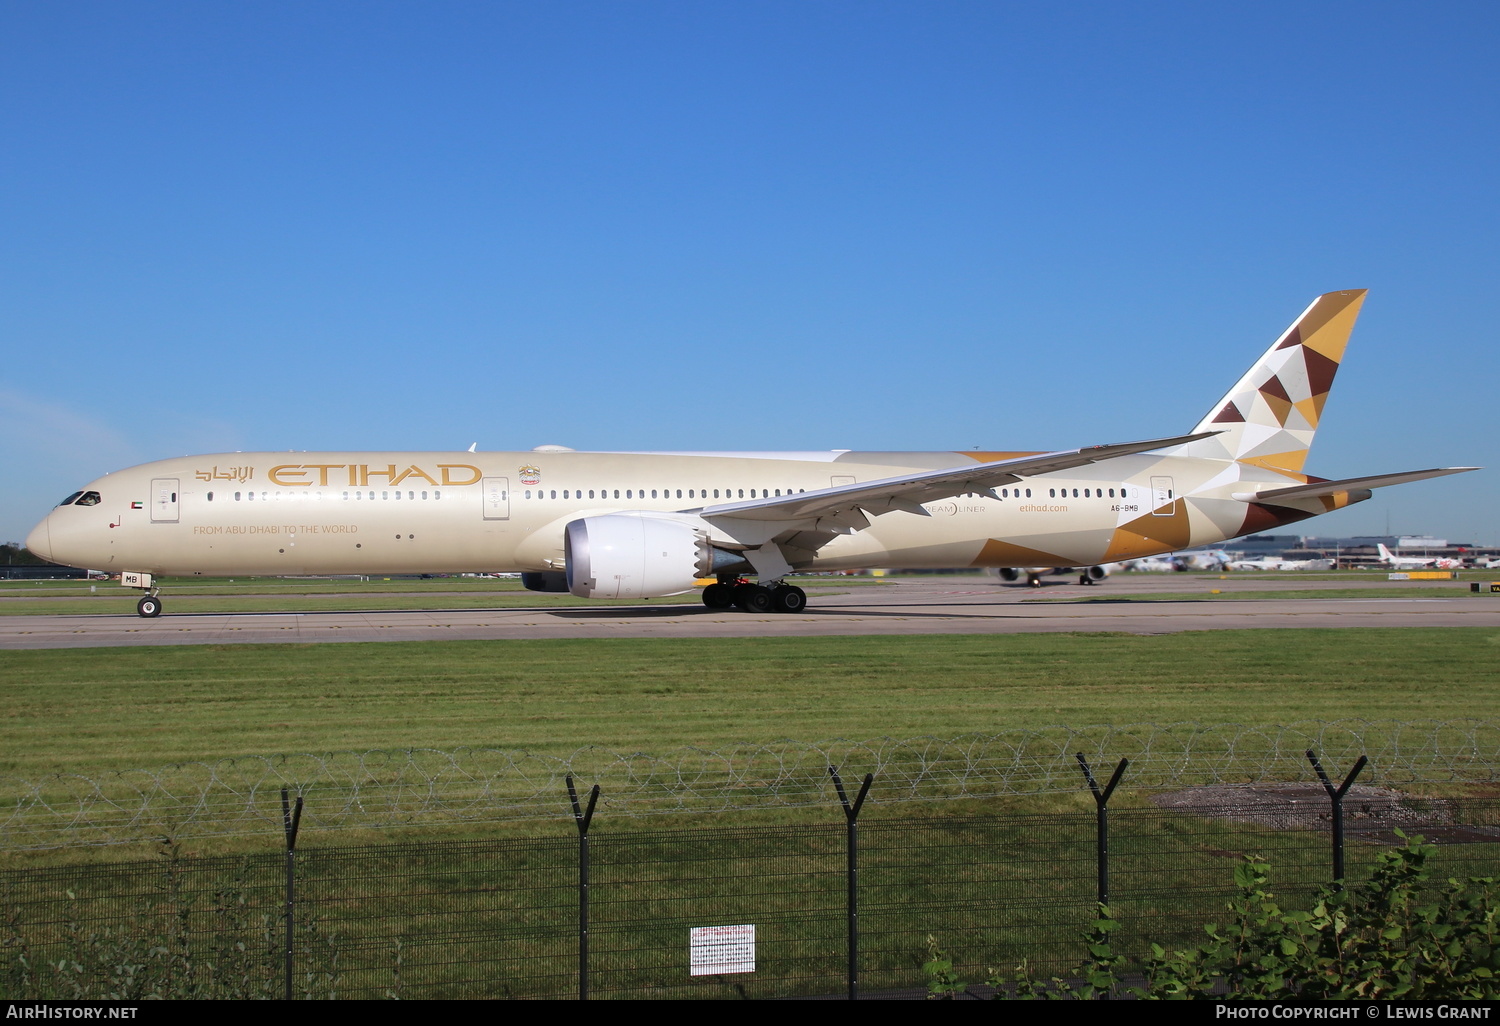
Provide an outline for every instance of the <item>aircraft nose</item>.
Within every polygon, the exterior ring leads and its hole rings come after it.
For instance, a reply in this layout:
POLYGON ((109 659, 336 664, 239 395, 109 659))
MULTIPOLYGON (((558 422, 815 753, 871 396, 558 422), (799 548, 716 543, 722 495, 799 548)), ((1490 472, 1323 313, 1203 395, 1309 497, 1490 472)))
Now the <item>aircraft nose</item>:
POLYGON ((36 526, 28 535, 25 541, 25 547, 32 553, 46 560, 52 561, 52 551, 49 526, 50 516, 36 526))

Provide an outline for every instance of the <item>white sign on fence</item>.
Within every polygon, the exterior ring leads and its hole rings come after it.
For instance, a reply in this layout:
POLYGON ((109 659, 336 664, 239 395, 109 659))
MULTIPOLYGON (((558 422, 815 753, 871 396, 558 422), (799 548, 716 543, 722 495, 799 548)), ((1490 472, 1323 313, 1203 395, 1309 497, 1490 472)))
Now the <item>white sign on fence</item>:
POLYGON ((695 976, 755 972, 755 929, 754 924, 690 928, 690 975, 695 976))

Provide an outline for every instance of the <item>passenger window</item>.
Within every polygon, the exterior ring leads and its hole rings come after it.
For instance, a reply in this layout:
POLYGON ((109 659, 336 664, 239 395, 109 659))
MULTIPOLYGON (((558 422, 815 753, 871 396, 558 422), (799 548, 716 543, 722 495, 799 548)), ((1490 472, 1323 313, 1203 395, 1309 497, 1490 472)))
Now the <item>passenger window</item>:
POLYGON ((651 493, 651 496, 653 499, 657 497, 657 490, 653 489, 651 493))
POLYGON ((433 500, 440 500, 441 496, 441 492, 438 490, 434 490, 433 495, 433 500))
POLYGON ((207 494, 207 501, 213 501, 214 494, 211 490, 207 494))
POLYGON ((421 492, 421 499, 425 501, 428 497, 428 493, 425 490, 421 492))
POLYGON ((1056 493, 1055 489, 1049 489, 1049 497, 1056 498, 1056 493))
POLYGON ((744 490, 740 489, 738 493, 738 497, 740 498, 744 498, 744 490))
POLYGON ((720 494, 719 489, 713 489, 713 498, 719 498, 720 494))
POLYGON ((235 501, 242 501, 242 492, 235 492, 234 497, 235 501))

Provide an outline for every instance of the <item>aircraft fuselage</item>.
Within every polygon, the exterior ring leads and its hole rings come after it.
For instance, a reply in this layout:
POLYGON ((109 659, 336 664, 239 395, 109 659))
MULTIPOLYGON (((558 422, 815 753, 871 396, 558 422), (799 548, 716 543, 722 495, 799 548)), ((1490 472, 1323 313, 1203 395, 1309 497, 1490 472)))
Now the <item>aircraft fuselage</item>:
MULTIPOLYGON (((112 473, 85 486, 99 501, 58 507, 30 536, 29 548, 56 561, 111 571, 126 569, 161 575, 560 571, 565 525, 580 518, 627 511, 686 512, 759 497, 810 491, 997 457, 993 452, 732 454, 327 452, 323 453, 235 453, 163 460, 112 473)), ((1222 468, 1218 461, 1137 455, 997 489, 998 498, 971 493, 921 504, 927 515, 898 511, 875 518, 867 529, 835 537, 793 566, 800 570, 900 567, 1030 566, 1039 562, 1036 551, 1058 565, 1082 565, 1143 556, 1228 537, 1206 511, 1223 504, 1238 528, 1244 504, 1228 498, 1235 486, 1182 501, 1222 468)), ((743 541, 718 530, 714 542, 737 548, 743 541)))

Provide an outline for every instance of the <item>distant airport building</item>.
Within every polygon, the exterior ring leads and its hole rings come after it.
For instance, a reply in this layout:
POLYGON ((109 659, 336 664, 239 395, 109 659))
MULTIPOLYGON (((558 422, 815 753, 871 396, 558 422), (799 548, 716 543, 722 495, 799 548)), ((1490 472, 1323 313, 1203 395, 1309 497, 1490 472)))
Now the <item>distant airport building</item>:
POLYGON ((1296 535, 1251 535, 1222 544, 1241 554, 1241 558, 1260 558, 1266 556, 1282 556, 1284 552, 1303 549, 1303 537, 1296 535))
POLYGON ((11 565, 0 565, 0 579, 13 580, 51 580, 84 579, 90 575, 88 569, 67 567, 51 564, 15 564, 11 565))

